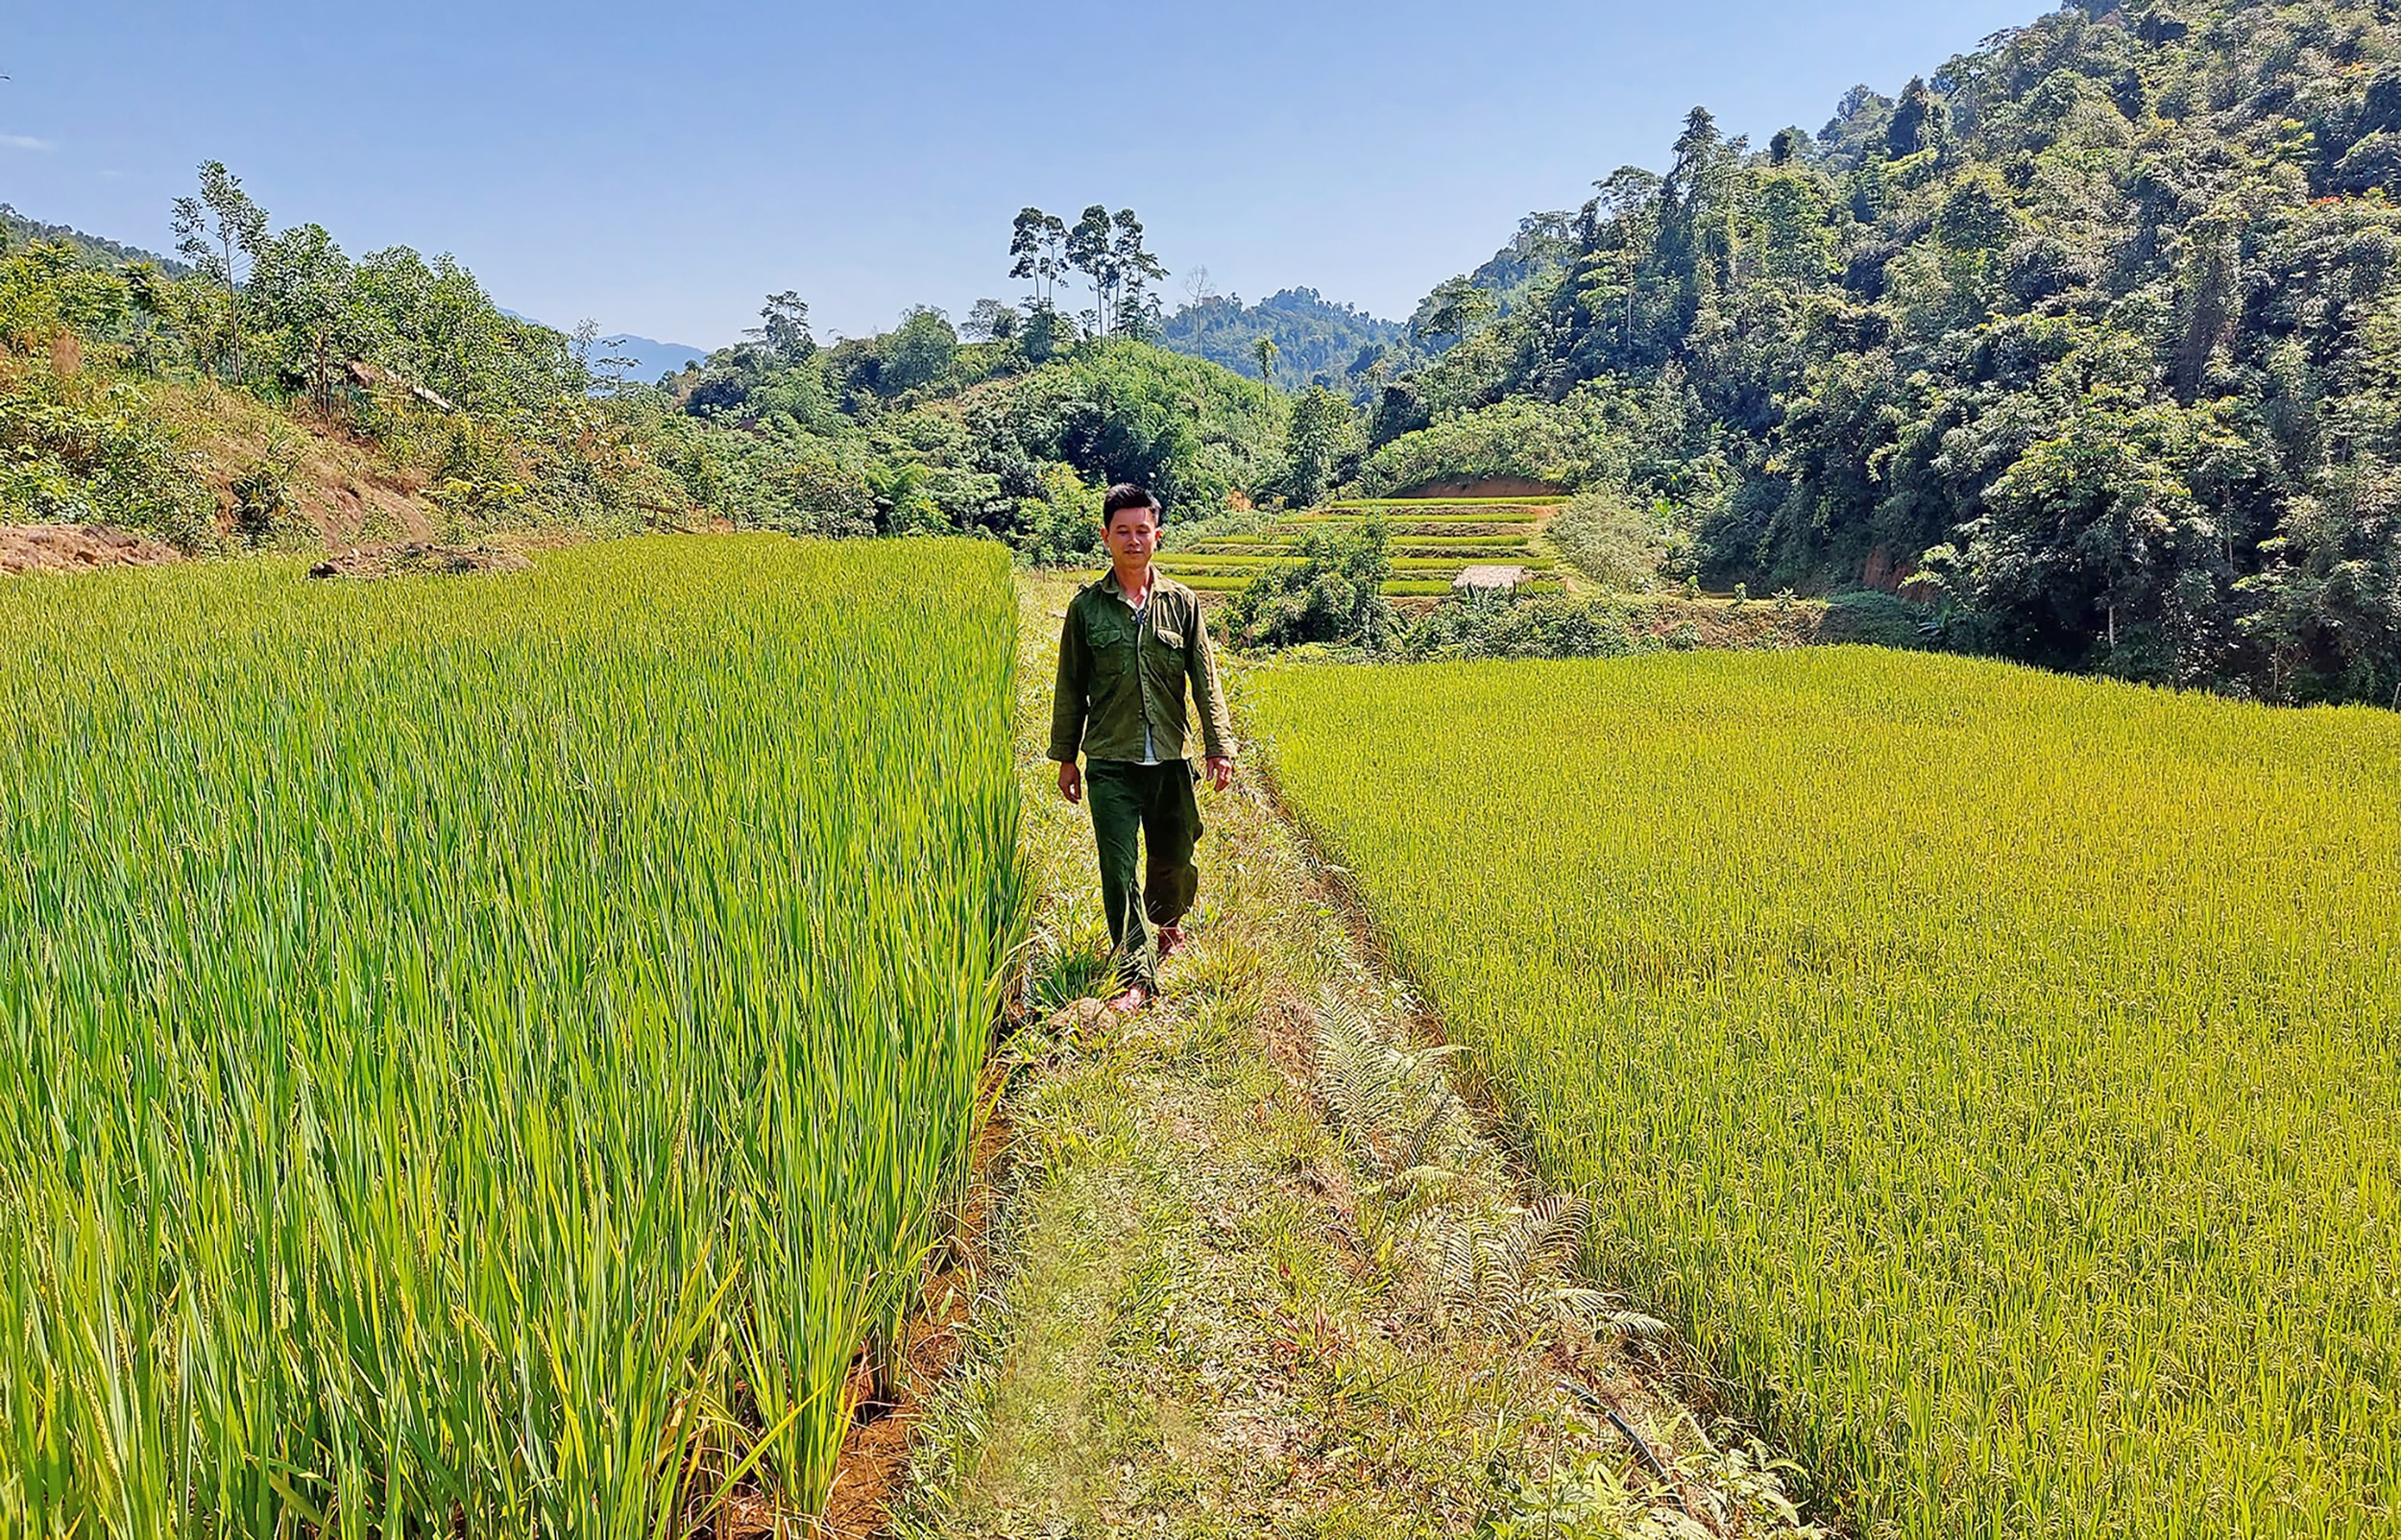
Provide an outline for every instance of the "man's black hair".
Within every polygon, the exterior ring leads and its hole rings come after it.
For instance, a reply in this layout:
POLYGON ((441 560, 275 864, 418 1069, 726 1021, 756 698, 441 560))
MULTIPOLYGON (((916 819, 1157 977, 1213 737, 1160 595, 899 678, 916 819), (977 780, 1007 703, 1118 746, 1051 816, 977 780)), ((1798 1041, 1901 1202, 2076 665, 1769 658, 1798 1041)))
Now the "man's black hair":
POLYGON ((1162 511, 1159 499, 1145 487, 1128 482, 1115 485, 1109 488, 1104 497, 1103 509, 1103 522, 1105 529, 1117 512, 1132 509, 1148 508, 1157 519, 1162 511))

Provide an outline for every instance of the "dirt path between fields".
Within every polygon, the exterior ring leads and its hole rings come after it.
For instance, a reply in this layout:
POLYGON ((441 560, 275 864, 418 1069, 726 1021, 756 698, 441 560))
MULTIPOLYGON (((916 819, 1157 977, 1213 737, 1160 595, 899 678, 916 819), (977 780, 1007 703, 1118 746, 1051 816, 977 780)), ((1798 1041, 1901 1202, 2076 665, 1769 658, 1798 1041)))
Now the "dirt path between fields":
POLYGON ((1666 1329, 1577 1284, 1569 1269, 1581 1211, 1526 1191, 1481 1116, 1462 1104, 1423 1035, 1431 1016, 1373 960, 1346 903, 1255 773, 1204 804, 1203 895, 1189 951, 1166 965, 1166 1001, 1122 1022, 1093 1005, 1104 941, 1084 815, 1059 802, 1031 739, 1047 718, 1048 655, 1067 589, 1040 579, 1026 584, 1025 768, 1029 849, 1043 900, 1023 1025, 1004 1052, 1006 1138, 993 1152, 989 1228, 945 1287, 973 1299, 939 1329, 956 1339, 956 1366, 907 1417, 907 1465, 870 1504, 837 1497, 840 1533, 944 1537, 1447 1535, 1768 1535, 1803 1533, 1764 1456, 1675 1393, 1698 1387, 1666 1329))

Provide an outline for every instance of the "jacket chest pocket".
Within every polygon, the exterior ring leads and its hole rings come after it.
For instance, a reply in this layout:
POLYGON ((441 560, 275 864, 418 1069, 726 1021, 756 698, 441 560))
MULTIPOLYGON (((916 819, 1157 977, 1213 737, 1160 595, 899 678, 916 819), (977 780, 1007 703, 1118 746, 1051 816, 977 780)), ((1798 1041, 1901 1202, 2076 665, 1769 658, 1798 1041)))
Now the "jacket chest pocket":
POLYGON ((1131 616, 1097 619, 1087 627, 1086 638, 1097 676, 1112 678, 1129 676, 1137 668, 1140 651, 1139 631, 1131 616))
POLYGON ((1149 627, 1142 650, 1142 663, 1146 676, 1154 691, 1180 699, 1180 685, 1185 665, 1185 632, 1178 626, 1162 624, 1149 627))

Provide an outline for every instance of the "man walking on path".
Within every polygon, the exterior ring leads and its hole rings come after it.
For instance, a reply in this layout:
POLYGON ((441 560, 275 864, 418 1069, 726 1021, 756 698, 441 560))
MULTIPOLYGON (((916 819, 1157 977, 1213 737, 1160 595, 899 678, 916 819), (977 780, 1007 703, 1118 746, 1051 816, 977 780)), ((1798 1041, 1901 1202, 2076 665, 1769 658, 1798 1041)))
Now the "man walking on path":
POLYGON ((1152 567, 1160 527, 1160 504, 1146 489, 1124 483, 1108 490, 1102 512, 1112 571, 1079 590, 1068 606, 1060 642, 1049 758, 1059 762, 1058 788, 1071 804, 1082 801, 1088 786, 1120 996, 1110 1003, 1122 1012, 1139 1008, 1156 990, 1156 963, 1182 944, 1181 922, 1196 899, 1199 876, 1192 854, 1203 829, 1195 793, 1200 773, 1187 756, 1187 682, 1200 718, 1208 777, 1215 790, 1226 789, 1233 772, 1234 741, 1206 629, 1196 595, 1152 567), (1136 884, 1137 834, 1147 846, 1147 862, 1136 884))

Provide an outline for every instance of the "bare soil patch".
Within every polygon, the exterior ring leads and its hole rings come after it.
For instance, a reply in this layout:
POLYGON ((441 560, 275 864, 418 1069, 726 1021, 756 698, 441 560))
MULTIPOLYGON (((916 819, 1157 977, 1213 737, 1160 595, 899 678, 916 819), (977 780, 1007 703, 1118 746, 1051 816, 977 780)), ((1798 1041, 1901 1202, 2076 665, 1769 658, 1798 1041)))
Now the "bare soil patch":
MULTIPOLYGON (((960 1358, 962 1331, 968 1324, 987 1262, 986 1241, 995 1190, 1006 1177, 1013 1127, 1005 1114, 995 1110, 978 1138, 972 1180, 953 1232, 924 1288, 924 1308, 910 1319, 900 1400, 890 1405, 873 1400, 873 1376, 863 1359, 854 1367, 850 1392, 855 1412, 838 1462, 824 1529, 835 1540, 857 1540, 887 1533, 889 1502, 908 1476, 910 1437, 960 1358)), ((999 1085, 993 1084, 986 1095, 998 1098, 999 1085)))
POLYGON ((133 533, 100 526, 0 524, 0 574, 32 571, 71 572, 119 565, 156 565, 182 560, 174 549, 133 533))

